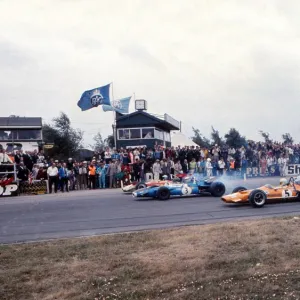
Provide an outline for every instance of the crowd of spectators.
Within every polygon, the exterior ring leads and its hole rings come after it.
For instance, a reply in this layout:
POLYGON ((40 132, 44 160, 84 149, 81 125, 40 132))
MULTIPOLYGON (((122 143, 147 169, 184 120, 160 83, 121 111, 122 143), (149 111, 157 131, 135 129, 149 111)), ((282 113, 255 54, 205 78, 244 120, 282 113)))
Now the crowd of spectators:
POLYGON ((280 176, 285 176, 288 163, 300 163, 300 145, 287 145, 275 142, 266 143, 249 141, 247 145, 239 147, 230 147, 226 145, 215 145, 209 148, 196 146, 166 148, 158 146, 153 149, 141 148, 112 150, 107 148, 97 153, 88 160, 77 160, 70 158, 64 161, 60 161, 46 157, 41 151, 27 152, 17 151, 13 153, 7 153, 0 148, 0 164, 16 163, 18 172, 17 176, 20 181, 35 180, 49 180, 51 193, 53 185, 56 193, 58 189, 62 191, 102 188, 112 188, 120 185, 120 181, 125 179, 126 182, 143 180, 148 178, 161 179, 165 174, 169 178, 180 173, 199 173, 205 176, 237 175, 242 176, 246 173, 247 168, 258 168, 261 176, 268 175, 274 167, 278 168, 280 176))

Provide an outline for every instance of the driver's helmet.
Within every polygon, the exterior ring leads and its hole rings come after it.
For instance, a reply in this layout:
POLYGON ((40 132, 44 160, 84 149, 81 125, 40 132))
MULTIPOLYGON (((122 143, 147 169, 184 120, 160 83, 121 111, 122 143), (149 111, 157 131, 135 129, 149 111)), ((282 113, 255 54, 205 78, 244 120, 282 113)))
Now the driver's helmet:
POLYGON ((286 186, 288 183, 287 179, 285 178, 281 178, 280 181, 280 186, 286 186))
POLYGON ((168 178, 168 176, 166 175, 164 175, 162 176, 163 180, 167 180, 168 178))

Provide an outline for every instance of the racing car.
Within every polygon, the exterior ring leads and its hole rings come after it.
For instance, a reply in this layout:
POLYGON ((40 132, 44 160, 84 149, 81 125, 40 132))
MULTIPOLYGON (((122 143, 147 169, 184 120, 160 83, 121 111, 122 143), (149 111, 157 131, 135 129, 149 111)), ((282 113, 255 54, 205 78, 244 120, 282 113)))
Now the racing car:
POLYGON ((221 197, 225 192, 225 185, 221 182, 215 181, 215 178, 213 177, 201 179, 197 179, 194 177, 186 177, 183 183, 166 183, 162 186, 156 185, 141 189, 137 190, 132 194, 134 198, 146 197, 150 197, 161 200, 168 200, 172 196, 180 196, 195 195, 199 195, 207 193, 215 197, 221 197))
POLYGON ((121 185, 122 191, 125 193, 130 193, 134 191, 135 190, 142 189, 147 187, 156 186, 162 186, 168 183, 176 182, 179 181, 187 175, 185 174, 179 174, 172 180, 167 180, 167 176, 163 176, 163 180, 153 180, 146 182, 143 181, 139 182, 134 182, 128 185, 123 185, 123 187, 121 182, 121 185))
POLYGON ((300 180, 295 180, 292 176, 288 181, 284 177, 280 181, 280 186, 276 187, 269 184, 263 186, 256 189, 249 190, 244 187, 240 186, 235 188, 232 192, 232 194, 226 195, 220 198, 227 203, 249 203, 256 208, 260 208, 264 206, 268 200, 296 199, 300 199, 300 180))

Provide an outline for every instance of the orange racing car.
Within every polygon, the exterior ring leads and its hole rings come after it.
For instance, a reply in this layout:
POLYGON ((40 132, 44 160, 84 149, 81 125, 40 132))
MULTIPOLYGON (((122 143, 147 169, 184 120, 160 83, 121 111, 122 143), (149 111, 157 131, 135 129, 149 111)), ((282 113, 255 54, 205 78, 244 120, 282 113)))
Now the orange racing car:
POLYGON ((300 181, 297 177, 296 181, 292 176, 288 181, 284 177, 280 181, 280 186, 276 187, 269 184, 263 186, 252 190, 248 190, 244 187, 240 186, 235 188, 232 192, 232 194, 226 195, 220 198, 225 202, 228 203, 245 203, 249 202, 252 206, 256 208, 260 208, 264 206, 268 199, 269 200, 296 199, 300 199, 300 181))

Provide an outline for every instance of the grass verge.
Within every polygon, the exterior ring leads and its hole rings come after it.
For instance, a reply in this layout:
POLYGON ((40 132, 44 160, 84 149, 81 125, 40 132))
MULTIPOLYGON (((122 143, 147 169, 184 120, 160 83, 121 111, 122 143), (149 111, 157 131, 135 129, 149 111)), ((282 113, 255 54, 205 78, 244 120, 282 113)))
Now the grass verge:
POLYGON ((48 242, 18 245, 0 245, 0 299, 46 299, 73 300, 90 299, 94 300, 115 299, 233 299, 300 299, 300 249, 299 218, 277 218, 273 219, 225 224, 185 227, 178 229, 153 231, 78 239, 60 240, 48 242))

